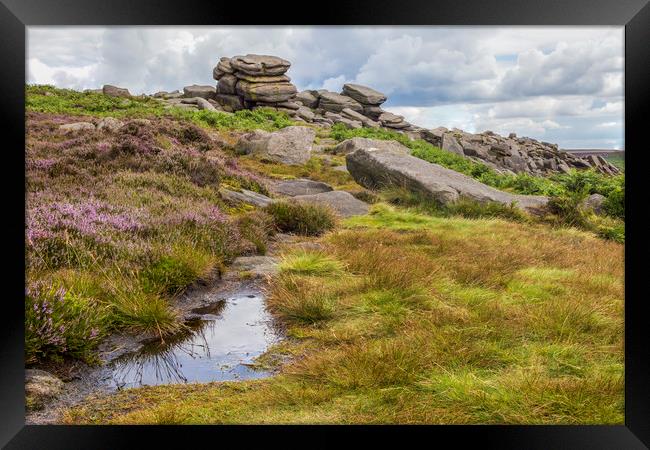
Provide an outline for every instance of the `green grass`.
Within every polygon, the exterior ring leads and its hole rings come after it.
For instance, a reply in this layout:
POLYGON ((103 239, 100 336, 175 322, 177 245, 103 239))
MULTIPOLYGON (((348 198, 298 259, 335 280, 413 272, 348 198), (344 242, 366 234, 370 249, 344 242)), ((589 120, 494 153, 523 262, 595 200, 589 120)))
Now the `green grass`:
POLYGON ((232 114, 215 111, 203 110, 199 111, 180 108, 165 108, 166 104, 154 98, 139 96, 128 98, 109 97, 100 93, 88 92, 82 92, 66 89, 61 89, 46 85, 26 85, 26 110, 43 113, 101 117, 114 117, 119 119, 140 118, 167 117, 172 119, 192 122, 205 128, 221 130, 240 130, 245 131, 255 129, 276 130, 295 124, 286 114, 266 108, 238 111, 232 114))
POLYGON ((66 423, 161 423, 175 410, 173 420, 184 424, 221 423, 311 423, 558 424, 622 424, 624 419, 623 350, 623 247, 584 232, 502 220, 431 216, 377 204, 370 215, 347 218, 342 229, 321 237, 323 251, 298 250, 286 255, 281 271, 272 283, 267 301, 270 309, 285 323, 289 339, 264 357, 273 361, 273 352, 290 357, 277 376, 263 381, 141 388, 92 399, 66 413, 66 423))
POLYGON ((317 236, 333 228, 336 223, 336 218, 331 208, 319 205, 306 203, 294 203, 287 201, 276 201, 265 207, 264 211, 273 217, 276 226, 281 232, 295 233, 308 236, 317 236))

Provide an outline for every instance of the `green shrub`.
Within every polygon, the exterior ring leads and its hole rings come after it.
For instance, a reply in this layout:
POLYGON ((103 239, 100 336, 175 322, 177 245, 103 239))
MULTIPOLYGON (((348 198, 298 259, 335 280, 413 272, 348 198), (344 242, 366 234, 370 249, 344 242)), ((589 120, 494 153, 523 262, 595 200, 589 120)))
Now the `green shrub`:
POLYGON ((273 217, 276 226, 280 231, 311 236, 316 236, 335 227, 336 220, 335 215, 329 207, 314 204, 292 203, 283 201, 271 203, 264 210, 273 217))
POLYGON ((239 230, 243 238, 253 243, 258 253, 262 255, 266 253, 267 249, 268 238, 272 235, 274 230, 273 227, 274 224, 273 217, 262 211, 253 211, 244 214, 237 218, 236 223, 239 230))

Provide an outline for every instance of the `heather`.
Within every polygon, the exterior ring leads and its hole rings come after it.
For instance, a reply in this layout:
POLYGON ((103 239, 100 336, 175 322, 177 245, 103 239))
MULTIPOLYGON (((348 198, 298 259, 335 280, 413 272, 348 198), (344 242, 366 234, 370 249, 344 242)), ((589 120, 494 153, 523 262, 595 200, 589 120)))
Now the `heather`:
POLYGON ((26 358, 30 362, 67 356, 89 360, 100 336, 122 329, 165 335, 181 328, 173 299, 196 281, 214 279, 235 256, 265 252, 267 238, 274 229, 268 216, 258 212, 248 212, 222 201, 218 191, 221 186, 267 193, 263 178, 243 168, 229 155, 216 135, 190 122, 159 118, 129 120, 116 132, 101 131, 66 134, 59 132, 59 125, 79 120, 66 115, 29 112, 27 116, 26 171, 26 245, 27 287, 26 308, 29 312, 26 358))

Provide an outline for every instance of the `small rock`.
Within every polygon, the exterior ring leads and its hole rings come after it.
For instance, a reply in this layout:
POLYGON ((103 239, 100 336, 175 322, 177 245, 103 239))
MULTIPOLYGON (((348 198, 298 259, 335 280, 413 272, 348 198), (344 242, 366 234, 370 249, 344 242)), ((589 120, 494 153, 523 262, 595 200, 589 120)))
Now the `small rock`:
POLYGON ((64 384, 60 379, 46 371, 33 369, 27 369, 25 372, 25 389, 27 405, 28 409, 40 409, 49 401, 59 396, 63 390, 64 384))
POLYGON ((588 209, 592 210, 597 214, 601 214, 603 211, 603 206, 606 199, 602 194, 594 193, 589 196, 583 201, 581 205, 584 209, 588 209))
POLYGON ((331 191, 312 195, 305 195, 293 197, 294 201, 322 205, 331 207, 338 215, 344 218, 359 215, 367 214, 370 206, 366 203, 359 200, 349 193, 344 191, 331 191))
POLYGON ((105 117, 100 120, 96 127, 97 130, 106 130, 112 132, 117 131, 123 124, 122 122, 112 117, 105 117))
POLYGON ((309 195, 332 191, 332 187, 325 183, 307 179, 297 179, 293 180, 288 180, 276 182, 269 188, 273 193, 284 196, 293 197, 303 195, 309 195))
POLYGON ((249 190, 243 189, 238 192, 223 188, 219 190, 221 197, 228 201, 235 203, 246 203, 258 207, 262 207, 266 206, 272 202, 272 199, 262 194, 257 193, 249 190))
POLYGON ((96 129, 94 124, 87 122, 77 122, 68 124, 60 125, 59 129, 66 134, 79 131, 93 131, 96 129))

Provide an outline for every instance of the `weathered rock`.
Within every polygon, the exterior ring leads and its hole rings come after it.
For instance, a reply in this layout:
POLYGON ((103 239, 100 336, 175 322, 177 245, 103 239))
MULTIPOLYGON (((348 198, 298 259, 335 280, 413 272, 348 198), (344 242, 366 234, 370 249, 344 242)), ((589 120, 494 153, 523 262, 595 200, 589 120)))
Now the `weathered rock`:
POLYGON ((316 194, 324 192, 328 192, 333 190, 331 186, 325 183, 307 179, 296 179, 294 180, 284 180, 273 183, 269 188, 274 194, 291 197, 316 194))
POLYGON ((602 194, 594 193, 587 197, 581 204, 582 208, 591 210, 600 215, 603 211, 603 207, 606 199, 602 194))
POLYGON ((284 74, 289 68, 291 64, 290 62, 281 58, 275 56, 265 55, 248 54, 244 56, 236 56, 230 59, 230 66, 236 71, 251 75, 269 75, 271 76, 284 74))
POLYGON ((213 79, 219 80, 225 75, 234 73, 234 69, 230 66, 230 58, 226 57, 221 57, 219 62, 213 70, 213 79))
POLYGON ((344 108, 341 112, 342 116, 350 120, 361 122, 364 126, 369 127, 376 128, 380 126, 378 122, 376 122, 369 118, 349 108, 344 108))
POLYGON ((239 80, 236 87, 237 93, 245 99, 249 101, 273 103, 286 101, 293 97, 297 91, 296 87, 292 84, 287 82, 273 83, 254 83, 244 80, 239 80))
POLYGON ((383 112, 378 118, 378 120, 381 124, 386 127, 398 129, 405 128, 409 127, 411 125, 405 121, 403 117, 389 112, 383 112))
POLYGON ((101 119, 98 123, 96 127, 97 130, 106 130, 112 132, 117 131, 123 124, 122 122, 112 117, 106 117, 101 119))
POLYGON ((261 75, 250 75, 245 73, 239 72, 235 72, 234 76, 239 79, 251 82, 260 83, 279 83, 290 82, 291 78, 286 75, 267 76, 261 75))
POLYGON ((239 257, 235 259, 229 268, 229 272, 237 274, 243 272, 256 277, 262 277, 275 274, 278 269, 278 259, 270 256, 245 256, 243 257, 239 257))
POLYGON ((104 85, 102 89, 103 94, 108 96, 115 97, 127 97, 125 98, 131 97, 131 95, 128 90, 129 89, 117 87, 112 85, 104 85))
POLYGON ((315 116, 314 112, 309 109, 308 107, 302 106, 297 111, 297 116, 303 119, 308 122, 310 122, 314 120, 315 116))
POLYGON ((240 110, 245 109, 245 107, 242 100, 239 96, 235 95, 219 94, 215 94, 215 100, 222 106, 225 111, 234 112, 240 110))
POLYGON ((463 156, 464 154, 463 148, 461 146, 453 135, 452 133, 445 133, 442 137, 442 144, 441 148, 450 152, 463 156))
POLYGON ((340 217, 349 217, 357 215, 362 215, 367 213, 369 209, 369 204, 359 200, 349 193, 344 191, 330 191, 312 195, 305 195, 293 197, 292 200, 299 202, 328 206, 334 210, 340 217))
POLYGON ((74 132, 83 131, 93 131, 96 129, 94 124, 87 122, 76 122, 74 123, 59 125, 59 129, 66 134, 74 132))
POLYGON ((290 165, 303 164, 310 158, 314 139, 315 137, 315 132, 312 128, 300 126, 291 126, 272 133, 260 130, 256 130, 241 137, 236 146, 236 151, 241 154, 253 154, 267 160, 279 162, 290 165))
POLYGON ((378 120, 381 115, 385 112, 381 107, 377 106, 368 106, 364 105, 363 107, 363 111, 362 111, 364 115, 374 120, 378 120))
POLYGON ((310 91, 301 91, 296 94, 295 100, 303 104, 305 107, 313 109, 318 106, 318 96, 316 96, 310 91))
POLYGON ((216 92, 220 94, 235 95, 236 93, 236 85, 239 79, 233 75, 229 74, 224 74, 219 80, 217 84, 216 92))
POLYGON ((343 85, 342 94, 352 98, 365 105, 379 105, 385 102, 387 98, 384 94, 368 87, 356 84, 349 83, 343 85))
POLYGON ((409 154, 409 149, 395 140, 384 140, 355 137, 343 141, 337 145, 332 149, 332 153, 337 154, 348 154, 360 149, 378 149, 406 155, 409 154))
POLYGON ((326 91, 320 93, 318 107, 324 110, 337 113, 346 108, 359 112, 363 111, 363 106, 355 100, 349 97, 332 92, 326 91))
POLYGON ((205 99, 214 98, 216 91, 215 87, 211 86, 203 85, 192 85, 183 87, 183 96, 186 98, 200 97, 205 99))
POLYGON ((58 378, 46 371, 33 369, 27 369, 25 372, 25 387, 26 401, 28 409, 40 409, 49 401, 59 396, 63 392, 64 383, 58 378))
POLYGON ((234 191, 223 188, 219 191, 222 198, 233 203, 244 203, 259 207, 264 207, 271 203, 272 199, 264 195, 248 190, 243 189, 240 191, 234 191))
POLYGON ((363 186, 372 189, 393 185, 403 187, 422 194, 442 204, 449 204, 457 201, 462 198, 466 198, 480 202, 496 202, 504 204, 516 203, 517 206, 531 212, 537 212, 546 205, 548 198, 541 196, 531 196, 517 195, 503 192, 481 183, 467 176, 435 164, 429 163, 413 156, 377 149, 359 149, 346 156, 346 164, 350 173, 357 182, 363 186))

